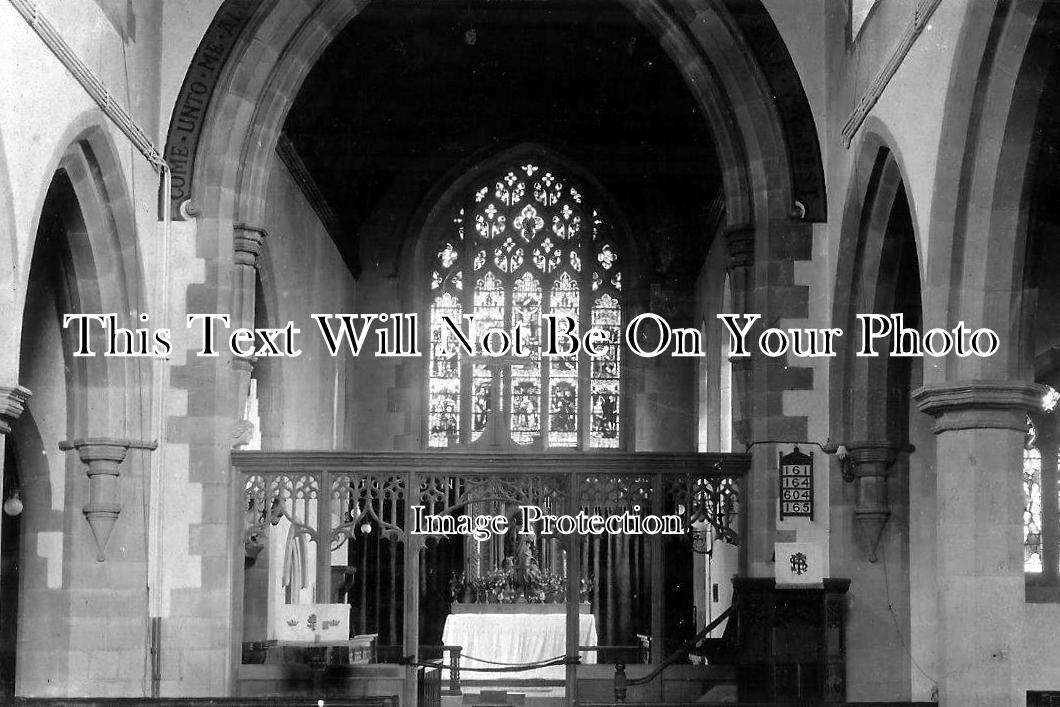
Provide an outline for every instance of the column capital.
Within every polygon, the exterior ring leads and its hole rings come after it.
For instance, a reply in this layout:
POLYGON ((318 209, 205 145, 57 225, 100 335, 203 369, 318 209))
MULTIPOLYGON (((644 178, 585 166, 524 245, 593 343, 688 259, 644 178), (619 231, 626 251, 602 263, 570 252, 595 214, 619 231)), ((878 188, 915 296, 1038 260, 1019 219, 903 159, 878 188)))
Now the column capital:
POLYGON ((728 257, 728 269, 751 266, 754 260, 754 249, 755 233, 753 227, 749 225, 741 225, 734 227, 730 227, 725 233, 726 244, 728 257))
POLYGON ((0 433, 5 435, 11 432, 11 427, 19 418, 24 411, 26 403, 32 394, 29 389, 18 385, 9 387, 0 385, 0 433))
POLYGON ((233 227, 235 260, 236 264, 255 268, 257 259, 261 253, 268 233, 265 229, 243 223, 236 223, 233 227))
POLYGON ((116 465, 121 463, 125 458, 130 448, 154 450, 158 444, 154 442, 146 442, 120 438, 100 438, 79 438, 72 441, 60 441, 59 448, 63 451, 77 451, 81 461, 91 467, 96 463, 104 462, 116 465))
POLYGON ((912 396, 921 411, 936 418, 934 430, 936 434, 946 431, 973 429, 1008 429, 1026 431, 1026 414, 1041 409, 1045 387, 1039 384, 1022 381, 973 380, 957 382, 926 385, 914 391, 912 396))
POLYGON ((848 451, 850 463, 853 468, 853 477, 886 475, 896 458, 903 445, 888 441, 854 441, 846 445, 848 451))

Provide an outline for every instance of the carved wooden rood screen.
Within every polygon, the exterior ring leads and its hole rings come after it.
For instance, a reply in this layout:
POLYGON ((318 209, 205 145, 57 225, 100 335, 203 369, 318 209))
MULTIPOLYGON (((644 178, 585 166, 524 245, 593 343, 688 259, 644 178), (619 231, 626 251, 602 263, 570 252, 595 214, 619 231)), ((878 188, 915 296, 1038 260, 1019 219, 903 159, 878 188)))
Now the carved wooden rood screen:
POLYGON ((416 670, 394 664, 447 659, 443 680, 450 690, 459 689, 460 648, 442 643, 443 627, 453 614, 481 612, 550 613, 566 633, 557 653, 569 665, 557 668, 570 700, 576 692, 578 662, 636 662, 618 650, 637 648, 621 637, 634 630, 651 637, 651 661, 660 662, 667 647, 686 639, 671 617, 691 615, 692 607, 665 606, 678 572, 690 573, 692 551, 704 552, 703 538, 738 544, 740 533, 740 482, 749 467, 748 455, 713 453, 678 454, 553 452, 498 454, 471 452, 366 453, 241 451, 232 453, 244 566, 235 583, 243 598, 241 693, 293 693, 307 688, 285 664, 316 662, 312 689, 321 689, 322 674, 345 676, 335 692, 349 689, 348 680, 365 679, 363 663, 386 664, 395 683, 371 688, 415 696, 416 670), (632 516, 649 532, 611 543, 609 537, 573 534, 520 534, 520 508, 526 506, 554 516, 632 516), (411 533, 420 517, 504 516, 510 529, 479 542, 471 536, 411 533), (679 535, 652 534, 648 516, 679 518, 679 535), (585 645, 586 614, 594 617, 593 645, 585 645), (320 648, 311 660, 293 649, 303 644, 320 648), (304 617, 297 610, 307 604, 313 612, 304 617), (621 583, 636 585, 631 590, 615 589, 621 583), (642 624, 631 628, 640 608, 642 624))

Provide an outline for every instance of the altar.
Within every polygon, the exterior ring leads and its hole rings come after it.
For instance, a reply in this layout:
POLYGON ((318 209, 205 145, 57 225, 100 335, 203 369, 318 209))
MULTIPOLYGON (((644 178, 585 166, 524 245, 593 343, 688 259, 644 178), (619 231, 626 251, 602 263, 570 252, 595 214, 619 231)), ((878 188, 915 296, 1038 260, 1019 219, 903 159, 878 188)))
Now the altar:
MULTIPOLYGON (((456 604, 446 620, 443 631, 443 643, 447 646, 462 646, 460 668, 504 667, 497 664, 515 664, 548 661, 566 655, 566 616, 564 604, 456 604)), ((565 665, 556 665, 543 668, 499 673, 468 673, 466 679, 503 679, 563 681, 565 677, 565 665)), ((595 617, 584 604, 579 613, 579 646, 597 646, 597 635, 595 617)), ((596 651, 582 651, 581 663, 596 663, 596 651)))

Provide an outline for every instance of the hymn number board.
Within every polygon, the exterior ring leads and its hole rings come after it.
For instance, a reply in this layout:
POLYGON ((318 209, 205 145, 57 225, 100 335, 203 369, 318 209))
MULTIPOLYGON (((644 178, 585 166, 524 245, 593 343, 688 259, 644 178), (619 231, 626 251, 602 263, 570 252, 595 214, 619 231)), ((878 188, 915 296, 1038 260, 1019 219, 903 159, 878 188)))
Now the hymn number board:
POLYGON ((812 520, 814 507, 813 482, 813 456, 801 453, 796 445, 791 453, 779 455, 780 518, 804 517, 812 520))

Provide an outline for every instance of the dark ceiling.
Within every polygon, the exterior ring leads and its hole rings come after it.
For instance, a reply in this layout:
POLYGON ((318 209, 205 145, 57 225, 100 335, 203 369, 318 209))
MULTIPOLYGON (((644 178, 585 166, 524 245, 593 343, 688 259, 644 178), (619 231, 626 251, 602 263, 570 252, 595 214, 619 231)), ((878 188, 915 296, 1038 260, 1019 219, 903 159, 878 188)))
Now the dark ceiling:
POLYGON ((656 276, 690 284, 697 273, 711 236, 706 231, 707 212, 720 186, 712 140, 705 119, 677 70, 658 43, 617 0, 375 0, 340 33, 308 76, 286 121, 285 131, 339 219, 347 252, 355 252, 362 227, 379 208, 395 208, 387 196, 400 182, 404 215, 409 218, 444 175, 471 159, 522 141, 538 142, 581 164, 606 187, 625 214, 637 238, 650 238, 656 276))

